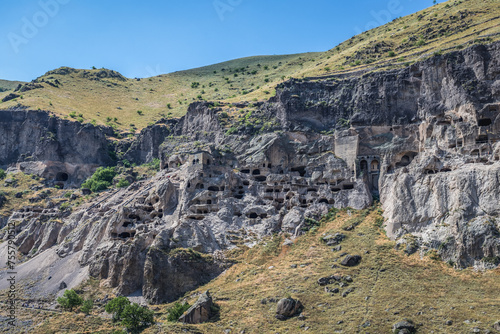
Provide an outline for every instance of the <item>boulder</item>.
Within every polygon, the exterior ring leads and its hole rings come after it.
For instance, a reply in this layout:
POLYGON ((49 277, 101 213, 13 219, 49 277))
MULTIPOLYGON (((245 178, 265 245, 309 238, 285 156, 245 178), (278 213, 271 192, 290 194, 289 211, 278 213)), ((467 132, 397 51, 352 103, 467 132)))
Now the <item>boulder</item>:
POLYGON ((212 314, 213 301, 208 290, 200 296, 195 304, 188 309, 179 319, 179 321, 188 324, 199 324, 205 322, 209 320, 212 314))
POLYGON ((359 255, 348 255, 341 261, 341 265, 350 267, 358 265, 361 261, 362 257, 359 255))
POLYGON ((303 309, 303 306, 299 300, 296 300, 292 298, 284 298, 279 301, 277 305, 276 318, 280 320, 285 320, 296 315, 300 314, 303 309))
POLYGON ((500 320, 498 321, 496 321, 493 325, 493 327, 495 330, 500 332, 500 320))
POLYGON ((334 233, 336 234, 331 234, 324 237, 323 236, 323 241, 325 242, 327 246, 333 246, 338 244, 341 242, 345 239, 345 235, 340 233, 334 233))
POLYGON ((409 334, 416 333, 416 328, 412 320, 403 320, 393 325, 393 333, 402 334, 409 334))

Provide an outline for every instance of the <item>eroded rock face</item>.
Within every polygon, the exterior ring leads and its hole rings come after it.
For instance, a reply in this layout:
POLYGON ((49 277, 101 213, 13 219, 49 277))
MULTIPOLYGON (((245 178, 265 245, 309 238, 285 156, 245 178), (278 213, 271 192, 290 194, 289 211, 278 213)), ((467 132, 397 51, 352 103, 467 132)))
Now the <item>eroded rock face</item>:
MULTIPOLYGON (((208 282, 219 275, 226 268, 223 264, 219 263, 209 256, 201 256, 195 252, 184 251, 172 252, 168 254, 163 251, 152 248, 147 255, 147 259, 144 269, 144 279, 143 296, 153 303, 162 303, 171 302, 176 300, 187 292, 192 290, 200 285, 208 282)), ((185 317, 183 321, 187 323, 199 323, 208 320, 210 313, 210 306, 204 304, 212 299, 207 297, 206 300, 198 301, 197 306, 193 308, 193 313, 185 317)))
MULTIPOLYGON (((432 58, 405 69, 370 74, 360 78, 353 77, 301 82, 293 80, 278 87, 276 96, 255 111, 268 119, 275 117, 281 131, 242 129, 231 135, 218 118, 220 110, 210 103, 200 102, 191 105, 186 116, 176 121, 163 121, 144 130, 136 142, 124 147, 130 159, 149 160, 157 156, 161 159, 161 171, 151 179, 134 183, 126 189, 108 191, 67 217, 45 209, 19 210, 10 217, 22 231, 15 241, 22 253, 27 254, 35 248, 54 250, 60 258, 78 258, 79 264, 121 295, 140 290, 152 302, 170 301, 219 274, 228 265, 220 252, 243 244, 251 246, 272 233, 287 233, 293 238, 303 233, 308 221, 317 220, 333 207, 362 209, 372 204, 372 195, 379 195, 385 212, 387 234, 411 251, 435 249, 445 259, 462 266, 493 267, 500 255, 499 229, 500 113, 500 42, 432 58), (43 227, 39 217, 47 217, 43 227), (316 130, 335 129, 333 133, 316 130)), ((79 150, 74 138, 68 139, 68 155, 53 156, 61 141, 40 144, 41 129, 59 128, 55 138, 66 138, 66 128, 80 131, 83 140, 95 132, 98 144, 74 159, 85 162, 88 154, 95 153, 92 162, 106 164, 107 160, 100 150, 107 147, 96 128, 84 128, 29 111, 19 113, 3 111, 0 125, 7 142, 0 150, 0 158, 7 162, 21 156, 8 136, 11 122, 19 133, 11 134, 23 143, 20 149, 37 151, 36 160, 20 163, 47 165, 47 160, 67 164, 79 150)))
POLYGON ((106 138, 109 129, 94 126, 90 124, 83 124, 50 116, 48 112, 22 109, 11 109, 9 110, 0 110, 0 156, 0 166, 4 167, 13 166, 22 171, 39 175, 50 180, 55 184, 60 184, 64 186, 78 185, 90 175, 98 166, 114 164, 109 154, 111 145, 106 138))

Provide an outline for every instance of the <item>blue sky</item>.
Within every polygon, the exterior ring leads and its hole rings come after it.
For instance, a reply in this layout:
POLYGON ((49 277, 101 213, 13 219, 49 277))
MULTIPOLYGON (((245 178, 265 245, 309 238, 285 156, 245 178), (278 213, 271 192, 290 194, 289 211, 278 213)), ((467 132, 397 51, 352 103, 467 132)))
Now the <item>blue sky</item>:
POLYGON ((349 1, 327 0, 183 0, 176 1, 165 0, 9 0, 0 2, 0 79, 29 81, 52 69, 62 66, 78 68, 104 67, 116 70, 128 77, 144 77, 207 65, 246 56, 284 54, 327 50, 362 31, 431 6, 433 0, 353 0, 349 1))

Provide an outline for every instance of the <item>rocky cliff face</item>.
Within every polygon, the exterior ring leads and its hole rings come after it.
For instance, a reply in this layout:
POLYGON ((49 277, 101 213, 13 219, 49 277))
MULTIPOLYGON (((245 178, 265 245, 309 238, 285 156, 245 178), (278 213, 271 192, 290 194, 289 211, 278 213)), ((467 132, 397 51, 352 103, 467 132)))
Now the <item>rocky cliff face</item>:
POLYGON ((285 127, 300 125, 320 130, 329 130, 343 125, 364 126, 384 126, 417 124, 431 117, 439 117, 452 110, 471 108, 475 111, 481 110, 486 104, 498 102, 500 91, 498 80, 500 46, 496 43, 491 45, 478 45, 463 51, 454 52, 441 56, 436 56, 402 69, 383 72, 371 72, 358 77, 346 78, 340 77, 326 80, 306 81, 294 79, 278 86, 277 93, 268 103, 269 111, 275 113, 285 127))
MULTIPOLYGON (((125 148, 132 160, 146 161, 156 156, 161 158, 161 171, 152 179, 134 183, 128 188, 104 193, 89 204, 68 216, 62 216, 49 208, 23 208, 8 218, 20 228, 16 243, 22 253, 27 254, 36 248, 40 258, 47 255, 40 250, 51 250, 61 259, 71 259, 120 294, 128 294, 139 290, 152 302, 170 301, 217 275, 228 266, 221 252, 244 244, 250 246, 271 233, 285 233, 290 239, 307 230, 306 218, 318 219, 332 207, 364 209, 379 195, 385 212, 387 233, 409 252, 435 250, 446 260, 465 266, 491 267, 500 260, 499 178, 500 162, 500 44, 492 44, 434 57, 404 69, 314 82, 293 80, 279 86, 275 97, 257 109, 256 114, 279 121, 280 132, 254 126, 228 131, 221 119, 222 108, 202 102, 191 105, 186 116, 179 120, 160 123, 144 130, 138 140, 125 148)), ((68 276, 68 286, 75 285, 82 276, 68 276)), ((11 149, 5 146, 3 156, 12 156, 11 149)), ((100 137, 96 134, 98 148, 103 146, 100 137)), ((54 282, 53 293, 61 282, 54 282)))
POLYGON ((284 129, 310 129, 323 130, 351 128, 336 135, 351 145, 350 154, 335 148, 347 161, 350 157, 358 176, 362 177, 374 190, 379 190, 387 219, 386 230, 391 237, 399 238, 410 232, 418 236, 417 243, 425 249, 437 249, 444 259, 463 266, 496 264, 499 260, 498 177, 500 151, 498 142, 500 135, 500 43, 489 45, 478 45, 463 51, 433 57, 404 69, 371 73, 355 78, 342 78, 315 82, 294 80, 283 84, 267 105, 268 110, 277 114, 284 129))
POLYGON ((47 112, 39 111, 21 109, 0 110, 0 167, 15 167, 28 173, 37 174, 58 183, 70 185, 77 185, 90 175, 95 168, 102 165, 109 165, 113 163, 109 153, 112 148, 105 136, 110 133, 108 129, 95 127, 90 124, 83 125, 79 123, 52 117, 47 112))

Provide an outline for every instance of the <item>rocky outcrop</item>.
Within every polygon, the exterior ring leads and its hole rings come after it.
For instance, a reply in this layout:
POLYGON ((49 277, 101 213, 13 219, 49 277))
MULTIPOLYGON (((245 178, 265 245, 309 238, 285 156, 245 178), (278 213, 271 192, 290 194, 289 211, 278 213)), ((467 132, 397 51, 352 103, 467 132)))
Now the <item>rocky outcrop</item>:
POLYGON ((13 166, 27 173, 37 174, 64 186, 77 185, 88 177, 98 166, 114 164, 109 152, 113 150, 111 145, 106 138, 107 129, 87 124, 83 124, 53 117, 47 112, 14 108, 9 110, 0 110, 0 140, 2 144, 0 148, 0 166, 4 167, 13 166))
MULTIPOLYGON (((23 254, 47 249, 39 255, 56 254, 61 259, 77 259, 79 266, 119 294, 129 294, 140 290, 149 301, 156 303, 174 300, 188 291, 220 274, 227 266, 221 251, 244 245, 251 247, 272 233, 287 233, 291 239, 304 232, 332 208, 366 209, 379 196, 384 210, 386 231, 407 253, 435 251, 444 259, 460 266, 494 267, 500 260, 499 222, 500 121, 499 42, 431 58, 403 69, 321 81, 290 81, 279 86, 275 97, 260 107, 256 114, 279 119, 281 131, 255 126, 250 130, 227 131, 220 119, 221 108, 207 102, 193 103, 183 119, 162 122, 145 129, 136 141, 122 147, 131 161, 148 161, 157 156, 161 159, 161 171, 152 178, 134 183, 127 188, 105 192, 67 217, 45 209, 34 213, 19 210, 9 218, 20 229, 15 241, 23 254), (43 226, 40 219, 44 214, 47 218, 43 226)), ((98 127, 54 119, 42 112, 1 110, 0 134, 7 144, 0 147, 0 157, 3 165, 18 161, 19 168, 49 170, 47 166, 65 166, 66 178, 78 180, 68 168, 85 164, 103 165, 111 163, 106 136, 98 127), (26 152, 34 152, 33 158, 27 159, 26 152)), ((323 240, 333 246, 342 241, 341 235, 333 235, 323 240)))
POLYGON ((278 86, 276 96, 271 98, 267 106, 270 112, 275 113, 285 128, 307 128, 319 130, 326 130, 340 126, 389 126, 414 124, 424 121, 427 117, 438 116, 450 111, 470 106, 479 111, 485 104, 497 102, 500 91, 500 85, 497 79, 499 69, 500 43, 494 43, 490 45, 477 45, 462 51, 453 52, 440 56, 436 56, 403 69, 368 73, 360 77, 353 77, 330 79, 323 81, 312 81, 293 79, 278 86))
POLYGON ((500 155, 500 71, 500 42, 487 45, 476 45, 468 49, 430 58, 403 69, 365 74, 359 77, 339 77, 322 81, 292 80, 279 86, 276 95, 266 105, 268 112, 276 114, 285 130, 324 130, 336 128, 335 153, 344 160, 373 191, 379 192, 387 221, 385 225, 389 236, 396 239, 412 234, 410 252, 419 248, 424 252, 435 249, 443 259, 459 266, 493 267, 500 263, 499 228, 498 174, 500 155))
POLYGON ((154 158, 159 158, 161 144, 165 141, 166 137, 172 134, 173 128, 178 122, 175 120, 163 120, 153 125, 149 126, 142 130, 136 139, 132 142, 130 147, 126 151, 124 158, 133 163, 139 164, 151 162, 154 158))
MULTIPOLYGON (((187 292, 191 291, 200 285, 205 284, 220 274, 226 268, 223 264, 215 262, 213 258, 193 251, 185 250, 173 251, 169 254, 163 251, 152 248, 147 255, 147 259, 144 270, 144 281, 143 294, 146 299, 153 303, 162 303, 171 302, 176 300, 187 292)), ((188 314, 182 320, 187 323, 199 323, 208 320, 210 312, 211 297, 206 296, 201 302, 200 300, 187 312, 188 314)))

